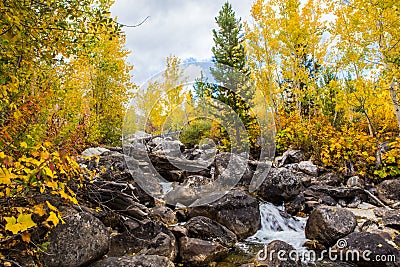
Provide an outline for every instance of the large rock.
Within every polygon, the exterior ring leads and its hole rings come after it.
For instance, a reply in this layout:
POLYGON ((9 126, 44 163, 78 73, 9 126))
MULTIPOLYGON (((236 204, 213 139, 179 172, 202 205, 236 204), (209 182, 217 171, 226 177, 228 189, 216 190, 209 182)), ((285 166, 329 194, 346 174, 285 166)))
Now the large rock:
POLYGON ((239 190, 229 192, 220 199, 209 204, 188 209, 188 217, 204 216, 214 220, 223 225, 236 234, 240 238, 246 238, 256 233, 261 225, 261 221, 258 200, 239 190))
POLYGON ((364 232, 354 232, 343 238, 340 243, 334 246, 333 249, 338 251, 339 254, 346 255, 346 261, 353 262, 357 264, 357 266, 372 267, 380 266, 383 267, 391 267, 400 266, 400 255, 399 250, 388 244, 380 235, 372 233, 364 232), (383 261, 384 258, 387 261, 383 261), (359 255, 359 258, 356 256, 359 255))
POLYGON ((141 255, 139 256, 135 256, 113 257, 109 257, 94 263, 89 267, 130 267, 134 266, 141 267, 175 267, 174 263, 169 260, 168 258, 160 256, 152 255, 141 255))
POLYGON ((378 196, 384 203, 388 205, 392 205, 400 202, 400 179, 394 179, 392 180, 386 180, 381 183, 377 186, 377 190, 378 196))
POLYGON ((237 238, 235 234, 224 226, 206 217, 202 216, 198 216, 189 220, 185 225, 185 226, 188 231, 188 236, 192 238, 197 238, 209 241, 218 242, 225 246, 230 247, 234 246, 237 241, 237 238))
POLYGON ((321 194, 328 195, 335 199, 344 199, 351 200, 355 198, 356 197, 364 201, 368 200, 369 198, 368 194, 362 189, 360 188, 354 188, 342 186, 343 187, 329 186, 318 186, 314 185, 310 187, 307 190, 313 191, 321 194))
POLYGON ((262 252, 258 254, 258 260, 261 266, 286 267, 302 267, 301 263, 300 258, 296 258, 296 254, 290 254, 295 251, 294 247, 287 243, 279 240, 274 240, 268 244, 262 252))
POLYGON ((216 242, 205 241, 200 239, 194 238, 182 237, 180 240, 180 255, 182 262, 187 264, 191 266, 206 266, 210 263, 219 259, 220 259, 226 255, 228 251, 228 249, 216 242))
POLYGON ((271 169, 266 178, 257 191, 257 195, 264 199, 275 204, 282 204, 282 202, 291 200, 297 196, 303 189, 302 180, 306 174, 299 172, 289 170, 285 168, 271 168, 271 169))
POLYGON ((278 160, 278 165, 279 167, 284 165, 287 164, 294 163, 298 163, 305 160, 305 155, 303 151, 299 150, 287 150, 278 160))
POLYGON ((342 180, 337 174, 333 173, 326 173, 326 174, 316 177, 313 179, 312 184, 317 185, 324 186, 322 185, 335 186, 340 186, 340 185, 342 182, 342 180))
POLYGON ((311 161, 300 161, 297 166, 298 170, 304 173, 315 177, 318 176, 318 167, 311 161))
MULTIPOLYGON (((185 147, 181 142, 177 140, 159 139, 156 146, 152 151, 154 153, 158 154, 162 154, 173 157, 180 157, 182 152, 184 151, 185 147)), ((155 139, 153 139, 154 143, 155 139)))
POLYGON ((47 240, 49 243, 46 253, 42 253, 42 261, 45 267, 67 267, 82 266, 102 257, 103 255, 107 253, 109 246, 109 234, 106 228, 102 222, 90 214, 85 212, 80 212, 64 219, 66 223, 65 224, 59 223, 51 232, 47 240))
POLYGON ((338 239, 347 235, 353 231, 357 225, 357 221, 355 216, 352 212, 342 208, 336 207, 324 206, 320 206, 315 209, 310 215, 307 221, 305 229, 305 234, 308 239, 316 240, 323 244, 327 246, 333 245, 338 239))
POLYGON ((249 185, 254 173, 249 164, 246 158, 244 158, 235 154, 229 153, 220 153, 215 156, 215 170, 217 178, 223 174, 228 176, 232 176, 238 179, 238 185, 245 185, 243 186, 249 185), (228 167, 229 165, 229 169, 227 169, 228 167))
POLYGON ((158 207, 151 208, 149 213, 149 217, 155 220, 157 220, 163 222, 164 224, 169 225, 176 224, 178 221, 175 212, 169 208, 165 206, 156 206, 158 207))
POLYGON ((400 214, 399 210, 389 210, 391 211, 386 211, 382 219, 382 222, 384 226, 387 226, 396 229, 400 230, 400 214))
POLYGON ((139 221, 128 220, 124 223, 127 230, 126 232, 115 235, 111 239, 109 256, 123 256, 133 254, 157 255, 166 257, 172 260, 174 260, 177 254, 177 246, 175 237, 173 234, 163 223, 155 221, 147 220, 139 222, 139 221))

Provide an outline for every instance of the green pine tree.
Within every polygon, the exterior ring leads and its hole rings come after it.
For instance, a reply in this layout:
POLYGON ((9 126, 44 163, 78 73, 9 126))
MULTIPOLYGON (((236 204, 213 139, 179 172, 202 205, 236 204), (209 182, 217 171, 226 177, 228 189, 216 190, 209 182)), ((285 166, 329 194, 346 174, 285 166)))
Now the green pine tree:
MULTIPOLYGON (((219 16, 215 18, 218 28, 213 30, 213 34, 214 46, 211 48, 214 56, 215 67, 210 70, 217 84, 198 83, 196 87, 197 94, 201 96, 207 95, 225 104, 230 107, 232 112, 226 112, 223 107, 213 106, 217 113, 226 118, 225 122, 229 124, 233 112, 237 114, 245 127, 250 137, 250 140, 244 140, 237 125, 229 125, 230 128, 236 129, 235 138, 239 146, 245 141, 253 147, 255 146, 255 134, 257 131, 257 122, 255 116, 250 113, 251 108, 250 103, 254 92, 250 84, 250 71, 246 63, 246 52, 243 44, 244 40, 243 37, 241 20, 237 19, 231 5, 227 1, 220 10, 219 16)), ((227 132, 221 128, 221 138, 228 139, 227 132)), ((232 140, 227 142, 225 141, 229 148, 232 140)))

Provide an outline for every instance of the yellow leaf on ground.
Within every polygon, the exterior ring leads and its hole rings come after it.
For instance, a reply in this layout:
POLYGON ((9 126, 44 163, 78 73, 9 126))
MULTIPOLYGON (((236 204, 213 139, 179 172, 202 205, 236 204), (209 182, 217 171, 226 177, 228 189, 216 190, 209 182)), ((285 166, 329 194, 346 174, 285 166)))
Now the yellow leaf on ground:
POLYGON ((43 203, 39 204, 34 206, 34 213, 39 215, 40 216, 44 216, 42 215, 46 214, 46 212, 43 208, 43 203))
POLYGON ((46 201, 46 203, 50 210, 57 212, 58 212, 58 209, 51 204, 50 203, 49 201, 46 201))
POLYGON ((21 236, 22 240, 25 242, 29 243, 31 238, 31 234, 27 231, 26 231, 22 233, 21 236))
POLYGON ((25 148, 29 147, 28 146, 26 142, 21 142, 20 145, 20 147, 25 148))
POLYGON ((48 222, 52 222, 55 227, 59 222, 59 219, 56 214, 52 211, 51 211, 49 216, 46 221, 48 222))
POLYGON ((36 226, 36 224, 31 218, 31 214, 20 214, 16 220, 14 216, 10 217, 4 217, 7 222, 5 229, 10 231, 14 234, 24 231, 32 227, 36 226))

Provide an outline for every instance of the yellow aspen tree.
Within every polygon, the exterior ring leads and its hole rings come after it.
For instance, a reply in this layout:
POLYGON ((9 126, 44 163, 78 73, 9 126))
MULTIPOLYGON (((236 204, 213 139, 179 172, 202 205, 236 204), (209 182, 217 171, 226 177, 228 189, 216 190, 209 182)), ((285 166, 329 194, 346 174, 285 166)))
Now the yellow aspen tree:
MULTIPOLYGON (((400 31, 399 33, 400 24, 399 15, 400 17, 399 3, 395 0, 354 0, 350 1, 335 1, 335 15, 337 19, 334 25, 334 34, 337 38, 337 52, 334 56, 339 58, 339 63, 342 69, 350 73, 360 86, 355 89, 365 90, 365 84, 372 80, 376 83, 373 94, 378 94, 382 97, 380 104, 384 106, 391 102, 393 113, 396 116, 399 129, 400 127, 399 86, 398 81, 400 77, 400 31)), ((365 114, 375 115, 375 109, 371 108, 365 114)), ((374 101, 379 101, 376 97, 374 101)))
POLYGON ((257 0, 252 7, 252 13, 255 23, 252 27, 246 26, 246 31, 248 42, 246 47, 253 70, 253 78, 275 107, 275 113, 282 106, 289 112, 294 111, 305 118, 313 115, 316 98, 316 77, 326 53, 326 46, 322 39, 326 24, 323 17, 325 5, 322 1, 314 0, 307 1, 303 6, 299 0, 257 0))

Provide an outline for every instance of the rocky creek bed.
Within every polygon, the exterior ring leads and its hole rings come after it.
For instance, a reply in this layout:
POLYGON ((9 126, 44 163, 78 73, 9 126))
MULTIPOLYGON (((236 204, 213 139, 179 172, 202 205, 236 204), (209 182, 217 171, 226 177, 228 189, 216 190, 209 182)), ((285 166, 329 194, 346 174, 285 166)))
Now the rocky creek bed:
MULTIPOLYGON (((288 151, 281 157, 277 158, 267 176, 256 191, 249 193, 249 184, 258 164, 266 163, 248 160, 245 164, 245 170, 240 180, 231 190, 221 193, 222 197, 205 205, 193 205, 197 186, 213 184, 229 165, 232 154, 211 152, 207 147, 185 148, 178 141, 160 138, 156 140, 147 140, 145 151, 156 170, 165 178, 167 187, 158 189, 166 194, 168 187, 186 186, 174 205, 150 196, 138 184, 134 171, 127 166, 127 157, 122 148, 88 148, 79 161, 82 167, 97 173, 87 185, 87 190, 79 196, 82 200, 79 206, 64 206, 60 203, 53 203, 63 212, 65 224, 59 224, 47 237, 47 250, 40 256, 44 266, 93 266, 97 267, 116 266, 170 267, 175 266, 240 266, 244 267, 257 266, 400 266, 400 211, 400 179, 387 180, 377 185, 368 184, 359 177, 348 177, 344 179, 307 160, 301 151, 288 151), (208 163, 202 170, 184 171, 171 162, 171 153, 165 153, 165 149, 177 148, 186 160, 201 159, 208 163), (388 261, 380 262, 345 258, 334 260, 326 255, 320 258, 322 252, 330 248, 340 253, 370 251, 369 258, 393 255, 388 261), (282 260, 275 254, 262 257, 270 251, 315 251, 319 259, 315 261, 306 261, 299 259, 282 260)), ((31 259, 25 258, 18 261, 29 265, 31 259)))

